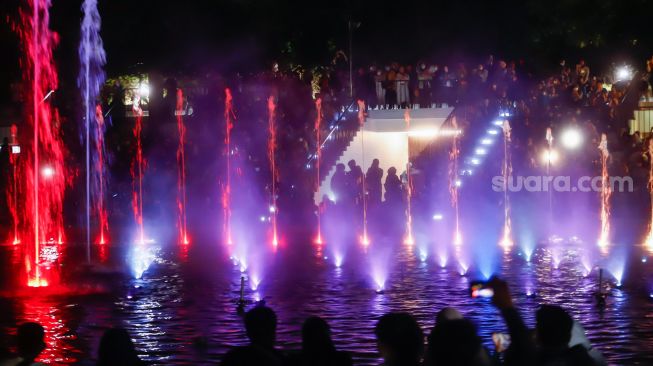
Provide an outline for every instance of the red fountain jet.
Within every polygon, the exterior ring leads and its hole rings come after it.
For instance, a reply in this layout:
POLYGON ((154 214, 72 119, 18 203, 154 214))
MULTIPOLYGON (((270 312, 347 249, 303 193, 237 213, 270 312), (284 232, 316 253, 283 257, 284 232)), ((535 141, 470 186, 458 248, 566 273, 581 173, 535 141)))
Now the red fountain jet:
POLYGON ((135 155, 131 164, 130 170, 132 178, 132 207, 135 220, 138 227, 138 237, 137 242, 141 245, 145 244, 145 239, 143 217, 143 176, 146 164, 143 154, 142 139, 142 122, 143 112, 140 106, 140 97, 135 97, 133 104, 133 110, 136 120, 133 130, 133 134, 136 141, 136 150, 135 155))
POLYGON ((186 177, 185 154, 185 140, 186 130, 183 119, 183 93, 181 89, 177 89, 176 112, 177 124, 179 135, 179 143, 177 151, 178 173, 178 193, 177 197, 178 217, 179 240, 184 246, 189 244, 187 229, 186 206, 186 177))
POLYGON ((25 261, 28 286, 34 287, 45 286, 52 283, 51 272, 47 270, 50 259, 57 256, 58 248, 51 244, 64 243, 62 206, 65 188, 68 183, 66 167, 64 163, 65 151, 61 136, 61 122, 56 111, 50 104, 50 97, 58 87, 58 77, 53 58, 53 49, 58 41, 58 35, 49 29, 49 0, 27 0, 20 13, 20 26, 15 28, 21 38, 24 55, 22 66, 27 98, 26 128, 21 130, 21 145, 26 147, 21 172, 23 176, 25 197, 20 220, 23 232, 21 239, 25 246, 25 261))
POLYGON ((233 108, 233 98, 230 89, 226 87, 225 92, 225 110, 224 112, 225 122, 226 174, 226 183, 223 183, 222 189, 223 223, 223 233, 226 243, 230 246, 232 245, 231 220, 231 141, 231 131, 233 128, 234 115, 233 108))
POLYGON ((268 157, 270 162, 271 174, 271 189, 270 193, 271 199, 270 211, 272 219, 272 244, 275 249, 278 245, 277 216, 278 211, 276 202, 277 198, 276 186, 278 177, 278 173, 276 165, 276 105, 274 96, 270 96, 268 99, 268 110, 269 114, 268 125, 269 132, 268 147, 268 157))

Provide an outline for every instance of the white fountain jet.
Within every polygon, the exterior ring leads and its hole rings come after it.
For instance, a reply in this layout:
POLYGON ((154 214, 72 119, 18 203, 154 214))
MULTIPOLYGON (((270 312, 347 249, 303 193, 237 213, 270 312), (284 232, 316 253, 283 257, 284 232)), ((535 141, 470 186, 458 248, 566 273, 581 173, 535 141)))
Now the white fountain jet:
POLYGON ((610 225, 609 218, 610 220, 610 203, 611 189, 609 185, 609 178, 607 165, 609 156, 608 143, 606 134, 602 134, 598 148, 601 155, 601 163, 602 167, 601 174, 602 179, 601 192, 601 201, 600 214, 601 226, 598 244, 603 254, 607 254, 609 245, 610 225))
POLYGON ((503 247, 505 251, 508 251, 512 248, 513 244, 511 229, 510 206, 508 191, 509 182, 512 172, 512 167, 509 147, 511 139, 511 127, 508 120, 504 120, 502 127, 504 135, 504 158, 502 170, 505 185, 504 190, 504 224, 502 236, 500 243, 501 247, 503 247))

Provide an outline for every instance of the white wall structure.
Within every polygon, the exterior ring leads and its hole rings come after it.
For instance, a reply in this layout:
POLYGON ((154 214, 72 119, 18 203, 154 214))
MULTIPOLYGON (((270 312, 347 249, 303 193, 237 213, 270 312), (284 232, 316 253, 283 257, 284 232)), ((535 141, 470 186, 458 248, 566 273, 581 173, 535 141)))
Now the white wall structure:
POLYGON ((449 141, 451 131, 440 130, 446 120, 452 116, 453 107, 442 108, 381 110, 370 110, 363 127, 357 133, 337 163, 330 167, 328 175, 321 183, 319 189, 315 194, 314 199, 316 203, 321 202, 323 196, 327 195, 333 202, 338 200, 331 189, 330 182, 335 170, 335 165, 341 163, 347 165, 347 162, 353 159, 362 169, 365 174, 373 159, 379 159, 380 165, 384 172, 383 181, 384 183, 388 168, 395 167, 399 176, 406 170, 410 155, 415 155, 415 152, 409 152, 409 139, 430 141, 444 134, 449 141), (411 123, 408 129, 405 116, 407 111, 411 123))

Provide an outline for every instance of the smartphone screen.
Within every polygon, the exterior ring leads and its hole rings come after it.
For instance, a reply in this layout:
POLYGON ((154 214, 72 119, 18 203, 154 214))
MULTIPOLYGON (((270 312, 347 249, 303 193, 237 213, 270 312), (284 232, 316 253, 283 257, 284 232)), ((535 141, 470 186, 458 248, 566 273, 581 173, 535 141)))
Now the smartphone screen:
POLYGON ((470 293, 472 298, 479 298, 477 297, 485 298, 489 298, 493 296, 495 291, 484 282, 480 282, 476 281, 477 282, 472 282, 470 285, 470 293))

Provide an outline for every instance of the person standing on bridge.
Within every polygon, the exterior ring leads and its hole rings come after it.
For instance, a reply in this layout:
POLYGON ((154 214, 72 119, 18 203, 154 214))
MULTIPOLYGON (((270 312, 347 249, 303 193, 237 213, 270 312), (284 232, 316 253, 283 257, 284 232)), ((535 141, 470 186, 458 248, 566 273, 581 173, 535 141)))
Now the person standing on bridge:
POLYGON ((382 197, 382 185, 383 169, 379 166, 380 164, 379 159, 374 159, 371 164, 366 173, 365 179, 367 192, 368 196, 368 203, 370 208, 380 205, 382 197))

